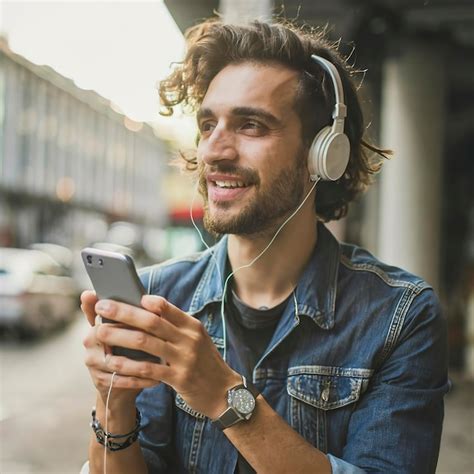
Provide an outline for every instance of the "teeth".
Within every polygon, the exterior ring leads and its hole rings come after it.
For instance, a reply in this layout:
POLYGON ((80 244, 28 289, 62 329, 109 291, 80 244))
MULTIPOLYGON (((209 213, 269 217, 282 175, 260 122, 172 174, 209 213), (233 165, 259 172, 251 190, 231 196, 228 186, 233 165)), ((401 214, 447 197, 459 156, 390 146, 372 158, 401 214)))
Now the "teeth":
POLYGON ((245 187, 245 186, 244 182, 240 181, 215 181, 215 183, 218 187, 225 188, 232 188, 245 187))

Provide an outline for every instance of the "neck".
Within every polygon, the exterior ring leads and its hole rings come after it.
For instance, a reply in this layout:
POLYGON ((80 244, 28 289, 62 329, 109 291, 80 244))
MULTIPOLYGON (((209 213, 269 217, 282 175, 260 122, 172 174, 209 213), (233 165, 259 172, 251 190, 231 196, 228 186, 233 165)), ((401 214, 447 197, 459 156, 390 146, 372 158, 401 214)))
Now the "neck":
POLYGON ((317 237, 316 217, 311 203, 307 203, 285 226, 265 253, 260 257, 248 268, 239 268, 252 262, 267 246, 279 228, 281 222, 267 233, 255 236, 229 235, 228 244, 228 255, 232 270, 236 272, 233 278, 234 288, 240 299, 252 307, 273 307, 287 298, 294 289, 316 245, 317 237))

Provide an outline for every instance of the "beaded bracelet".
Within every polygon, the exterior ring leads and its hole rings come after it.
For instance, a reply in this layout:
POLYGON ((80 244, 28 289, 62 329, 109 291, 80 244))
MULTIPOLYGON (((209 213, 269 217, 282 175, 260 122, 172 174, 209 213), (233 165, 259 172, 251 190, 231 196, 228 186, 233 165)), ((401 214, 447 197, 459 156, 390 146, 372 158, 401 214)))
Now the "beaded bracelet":
POLYGON ((92 419, 91 426, 96 436, 97 442, 104 446, 110 451, 116 451, 125 449, 135 442, 138 438, 139 431, 141 430, 141 415, 138 409, 136 409, 136 423, 135 427, 131 432, 124 434, 114 434, 105 432, 99 421, 96 418, 96 409, 93 407, 92 414, 92 419), (119 439, 124 438, 126 439, 121 442, 115 440, 119 439))

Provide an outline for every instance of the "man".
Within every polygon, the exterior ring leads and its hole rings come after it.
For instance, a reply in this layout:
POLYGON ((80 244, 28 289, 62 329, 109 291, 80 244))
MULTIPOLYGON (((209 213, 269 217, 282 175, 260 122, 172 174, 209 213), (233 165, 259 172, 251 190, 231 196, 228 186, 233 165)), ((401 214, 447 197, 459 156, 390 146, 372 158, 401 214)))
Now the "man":
POLYGON ((302 473, 307 472, 435 472, 443 417, 443 396, 447 390, 445 325, 432 289, 419 278, 380 262, 361 248, 339 244, 321 222, 343 217, 349 203, 368 183, 381 161, 367 156, 366 152, 384 153, 363 140, 362 114, 349 70, 333 47, 322 38, 285 25, 256 22, 244 28, 211 20, 193 28, 187 35, 189 49, 185 59, 161 85, 160 96, 168 110, 180 103, 196 109, 199 132, 196 160, 187 159, 187 168, 196 172, 206 208, 205 224, 210 232, 225 235, 214 248, 200 254, 145 269, 140 275, 149 295, 142 297, 142 308, 97 299, 91 291, 82 295, 82 307, 92 327, 85 340, 86 362, 98 393, 94 425, 100 436, 92 435, 89 456, 91 472, 103 472, 104 444, 110 441, 106 459, 108 472, 302 473), (312 165, 307 169, 314 136, 324 127, 332 124, 336 83, 311 55, 325 58, 338 69, 347 107, 344 131, 351 146, 348 167, 336 181, 314 184, 312 165), (164 359, 162 364, 136 361, 109 354, 112 346, 138 348, 164 359), (122 325, 95 324, 95 314, 115 320, 122 325), (114 436, 106 441, 98 424, 114 436))

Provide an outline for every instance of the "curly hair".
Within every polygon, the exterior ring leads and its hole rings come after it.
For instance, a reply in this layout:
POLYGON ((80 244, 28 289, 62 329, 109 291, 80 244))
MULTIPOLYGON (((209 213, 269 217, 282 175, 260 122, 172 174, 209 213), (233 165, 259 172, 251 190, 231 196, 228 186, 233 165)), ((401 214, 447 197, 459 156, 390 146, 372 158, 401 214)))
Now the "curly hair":
MULTIPOLYGON (((332 81, 328 79, 325 70, 311 59, 311 54, 316 54, 332 62, 336 67, 342 80, 347 108, 345 131, 351 146, 349 164, 343 176, 335 182, 320 181, 315 202, 317 217, 323 221, 337 220, 346 215, 349 203, 369 186, 374 174, 380 170, 382 162, 392 152, 375 147, 363 139, 365 129, 361 107, 352 77, 357 71, 352 68, 338 51, 338 43, 333 43, 326 39, 324 32, 306 27, 298 27, 282 19, 272 23, 255 21, 247 25, 224 24, 219 18, 211 18, 186 31, 187 52, 183 62, 176 63, 170 75, 159 83, 159 91, 162 115, 172 115, 174 106, 181 104, 187 111, 196 112, 200 105, 213 78, 228 65, 246 62, 269 63, 279 63, 299 73, 298 84, 294 107, 302 123, 302 141, 308 148, 318 131, 333 121, 331 116, 334 105, 334 94, 332 81)), ((187 170, 194 171, 197 167, 197 159, 181 153, 187 170)))

